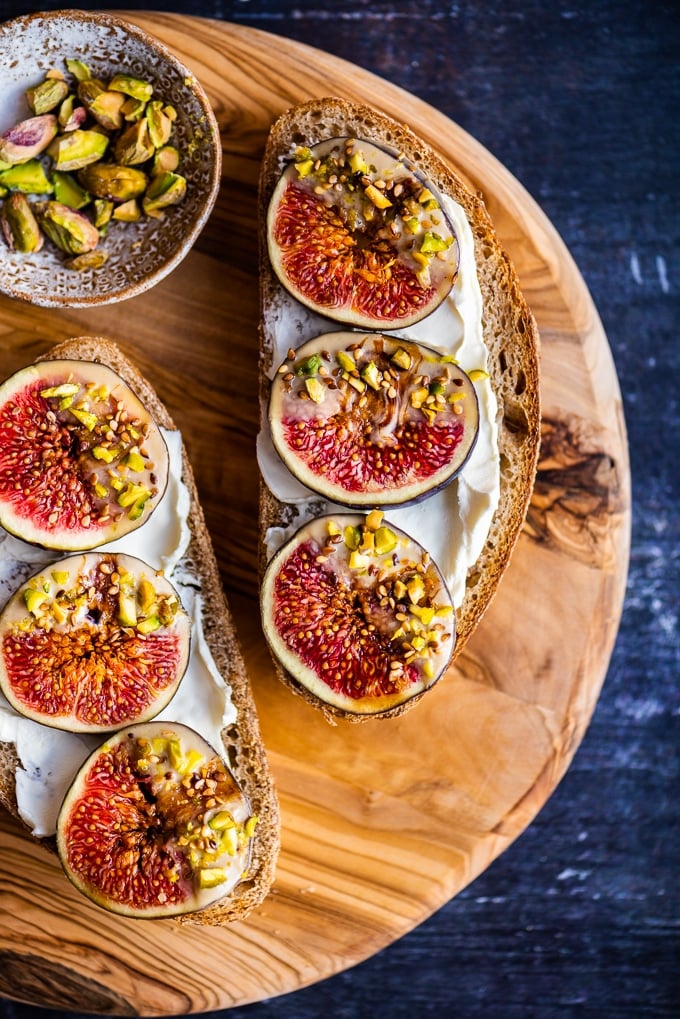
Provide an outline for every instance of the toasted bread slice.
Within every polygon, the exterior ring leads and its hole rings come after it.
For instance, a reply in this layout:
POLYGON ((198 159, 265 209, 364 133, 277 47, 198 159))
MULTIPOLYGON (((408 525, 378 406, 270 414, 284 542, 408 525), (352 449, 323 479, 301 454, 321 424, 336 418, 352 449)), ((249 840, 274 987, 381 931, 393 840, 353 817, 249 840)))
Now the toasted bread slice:
MULTIPOLYGON (((310 100, 285 112, 271 127, 261 171, 259 199, 259 230, 261 287, 260 370, 263 428, 267 428, 266 415, 271 375, 276 369, 273 352, 281 348, 280 336, 294 334, 289 325, 291 299, 279 282, 269 261, 266 222, 269 203, 283 169, 290 161, 297 146, 312 146, 333 136, 364 139, 393 152, 401 153, 436 186, 440 193, 454 200, 462 209, 472 231, 476 270, 483 302, 482 327, 491 385, 499 408, 498 439, 500 466, 500 495, 483 550, 468 571, 462 601, 457 607, 457 638, 454 658, 460 653, 476 629, 502 578, 523 524, 531 495, 537 466, 540 432, 539 379, 539 338, 536 323, 521 292, 515 269, 500 243, 483 202, 433 150, 407 128, 370 107, 330 97, 310 100)), ((264 568, 272 548, 266 536, 278 527, 289 532, 301 518, 299 505, 279 501, 262 481, 260 501, 261 564, 264 568)), ((279 677, 295 691, 324 712, 330 722, 336 714, 362 721, 362 717, 329 709, 280 668, 279 677)), ((318 333, 344 328, 317 317, 314 322, 318 333)), ((413 706, 416 697, 380 717, 397 715, 413 706)), ((293 347, 309 339, 298 330, 293 347)), ((315 512, 312 502, 303 512, 315 512)), ((420 504, 426 510, 427 499, 420 504)))
MULTIPOLYGON (((261 738, 256 709, 231 613, 223 591, 215 555, 198 498, 193 473, 182 443, 182 479, 190 497, 188 519, 191 539, 179 566, 189 574, 209 612, 202 612, 203 633, 215 665, 231 692, 231 698, 236 710, 236 722, 221 729, 222 747, 214 748, 222 754, 258 820, 247 878, 238 884, 230 896, 206 909, 179 917, 180 921, 218 925, 243 918, 265 898, 273 881, 279 846, 279 815, 276 791, 261 738)), ((167 410, 151 386, 115 344, 103 338, 84 336, 62 342, 51 349, 44 359, 66 358, 100 362, 110 367, 128 383, 160 427, 169 430, 177 430, 167 410)), ((0 741, 0 803, 18 818, 15 776, 20 763, 15 744, 0 741)), ((54 839, 43 840, 52 848, 54 839)), ((154 526, 152 517, 147 526, 154 526)))

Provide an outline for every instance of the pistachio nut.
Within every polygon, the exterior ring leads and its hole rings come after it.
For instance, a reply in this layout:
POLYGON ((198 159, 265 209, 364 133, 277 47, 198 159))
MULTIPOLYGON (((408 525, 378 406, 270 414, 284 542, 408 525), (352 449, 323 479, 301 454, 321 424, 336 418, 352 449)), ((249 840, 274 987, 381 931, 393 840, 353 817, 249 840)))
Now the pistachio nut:
POLYGON ((54 114, 48 113, 27 119, 10 128, 0 135, 0 159, 12 164, 23 163, 34 158, 45 150, 57 133, 57 119, 54 114))
POLYGON ((99 239, 99 233, 97 229, 84 214, 56 201, 37 202, 34 208, 40 226, 54 244, 66 253, 76 255, 91 251, 97 246, 99 239))
POLYGON ((59 108, 58 117, 59 128, 64 132, 69 132, 77 129, 83 126, 87 117, 87 112, 84 107, 80 105, 76 105, 77 98, 72 92, 64 100, 59 108))
POLYGON ((77 271, 84 271, 88 269, 98 269, 102 267, 108 259, 108 252, 103 249, 97 249, 73 257, 65 260, 64 265, 68 268, 77 271))
POLYGON ((144 172, 135 168, 106 163, 92 163, 81 171, 78 176, 79 181, 83 187, 96 197, 116 201, 124 201, 138 197, 143 194, 147 187, 148 179, 144 172))
POLYGON ((25 195, 21 193, 14 193, 5 200, 0 211, 0 223, 5 240, 10 250, 26 253, 39 251, 43 247, 44 239, 30 205, 25 195))
POLYGON ((154 156, 152 167, 152 175, 155 176, 159 174, 168 172, 172 173, 176 170, 179 164, 180 156, 179 151, 174 146, 166 145, 157 150, 154 156))
POLYGON ((71 72, 78 82, 85 81, 91 77, 91 73, 88 65, 82 61, 78 59, 67 58, 65 62, 68 70, 71 72))
POLYGON ((110 80, 109 87, 111 90, 121 92, 128 96, 139 100, 148 101, 153 93, 153 85, 150 83, 127 74, 121 73, 116 75, 110 80))
POLYGON ((118 164, 130 166, 144 163, 154 155, 155 148, 150 136, 147 118, 142 118, 136 122, 131 124, 116 140, 113 151, 114 158, 118 164))
POLYGON ((52 174, 52 180, 54 187, 54 196, 55 200, 74 209, 80 209, 87 205, 91 200, 90 194, 82 188, 78 182, 71 174, 60 171, 54 171, 52 174))
POLYGON ((130 97, 125 100, 121 111, 126 122, 135 122, 144 114, 146 106, 146 101, 130 97))
POLYGON ((137 199, 131 199, 113 208, 112 219, 123 222, 138 222, 141 218, 141 213, 137 199))
POLYGON ((57 79, 47 79, 38 85, 26 90, 27 101, 34 114, 39 115, 51 112, 68 96, 69 88, 65 81, 57 79))
POLYGON ((27 194, 51 194, 54 188, 48 179, 41 163, 37 158, 12 166, 0 172, 0 184, 12 190, 20 191, 27 194))
POLYGON ((119 130, 123 124, 122 108, 125 103, 125 97, 120 93, 106 90, 99 93, 90 104, 88 108, 90 115, 105 129, 111 131, 119 130))
POLYGON ((173 126, 173 121, 166 114, 162 102, 157 99, 148 103, 146 108, 145 115, 148 126, 149 136, 154 147, 159 148, 166 144, 169 140, 173 126))
POLYGON ((186 194, 186 179, 181 175, 174 173, 162 173, 153 178, 143 198, 142 204, 145 214, 158 218, 162 215, 165 208, 180 203, 186 194))
POLYGON ((107 149, 109 142, 108 136, 97 131, 77 129, 69 133, 55 138, 49 149, 49 154, 54 161, 55 169, 63 171, 70 171, 80 169, 101 159, 107 149))
POLYGON ((99 230, 111 220, 114 207, 113 201, 102 199, 95 199, 93 203, 94 219, 94 224, 99 230))

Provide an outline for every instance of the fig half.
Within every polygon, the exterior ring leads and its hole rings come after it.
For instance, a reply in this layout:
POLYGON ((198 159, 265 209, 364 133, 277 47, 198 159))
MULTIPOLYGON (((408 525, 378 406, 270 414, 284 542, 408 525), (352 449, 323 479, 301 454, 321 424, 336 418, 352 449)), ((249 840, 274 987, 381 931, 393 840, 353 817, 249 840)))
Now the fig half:
POLYGON ((311 147, 299 147, 278 182, 270 200, 267 220, 268 248, 271 265, 280 282, 296 299, 318 313, 338 321, 369 329, 406 327, 430 314, 447 296, 458 274, 459 246, 434 185, 397 155, 361 138, 331 138, 311 147))
POLYGON ((476 442, 479 424, 478 402, 472 380, 451 358, 416 343, 382 335, 339 332, 321 335, 304 344, 279 369, 270 388, 269 423, 274 446, 289 470, 309 489, 340 505, 358 508, 412 503, 449 483, 464 466, 476 442))
POLYGON ((246 872, 256 820, 250 813, 249 805, 220 756, 196 732, 178 723, 152 722, 120 731, 108 739, 84 763, 65 798, 57 820, 57 847, 63 868, 74 885, 97 904, 113 912, 139 918, 162 918, 202 909, 228 895, 246 872))
POLYGON ((412 703, 439 679, 450 661, 455 643, 455 618, 449 593, 440 571, 423 548, 402 531, 384 522, 382 511, 375 510, 365 516, 349 514, 321 516, 304 525, 274 556, 265 571, 261 591, 262 627, 273 654, 298 691, 302 690, 331 714, 381 717, 412 703))
POLYGON ((0 386, 0 526, 27 542, 56 550, 70 551, 91 549, 126 534, 144 523, 160 500, 167 484, 169 464, 167 446, 157 425, 129 387, 113 370, 99 363, 76 360, 55 360, 36 363, 15 373, 0 386))
POLYGON ((60 560, 29 579, 10 599, 0 616, 0 689, 16 711, 52 728, 84 733, 105 732, 154 717, 170 701, 187 667, 190 647, 190 620, 170 582, 142 561, 129 555, 91 552, 60 560))

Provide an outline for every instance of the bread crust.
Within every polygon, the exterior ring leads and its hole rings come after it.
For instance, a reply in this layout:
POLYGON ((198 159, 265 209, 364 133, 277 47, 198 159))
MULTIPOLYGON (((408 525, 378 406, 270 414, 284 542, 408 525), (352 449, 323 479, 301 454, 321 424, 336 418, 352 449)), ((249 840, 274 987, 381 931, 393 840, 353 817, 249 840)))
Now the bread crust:
MULTIPOLYGON (((272 310, 282 288, 268 261, 266 220, 269 202, 280 175, 297 145, 311 146, 326 138, 344 136, 363 138, 403 154, 445 194, 462 206, 473 233, 477 271, 483 299, 483 335, 489 354, 489 372, 499 408, 500 498, 483 552, 468 574, 463 602, 457 612, 457 638, 453 661, 460 654, 487 610, 511 557, 526 516, 537 468, 540 439, 539 360, 540 341, 536 323, 520 289, 517 273, 500 243, 483 202, 437 154, 406 125, 400 124, 375 109, 332 96, 309 100, 284 112, 271 127, 262 164, 259 186, 260 323, 260 398, 263 409, 267 406, 276 324, 272 310)), ((265 537, 269 527, 287 527, 296 521, 297 507, 280 503, 261 480, 260 493, 260 568, 264 571, 267 557, 265 537)), ((328 707, 275 663, 278 676, 288 687, 319 709, 332 723, 337 716, 363 722, 367 718, 328 707)), ((398 716, 411 708, 427 691, 399 706, 372 718, 398 716)), ((340 328, 329 320, 328 331, 340 328)))
MULTIPOLYGON (((182 448, 182 479, 190 494, 189 524, 191 540, 183 560, 197 579, 204 602, 211 607, 203 619, 204 636, 219 671, 231 688, 233 702, 237 712, 237 721, 222 730, 223 754, 241 789, 248 798, 253 812, 259 819, 254 839, 248 878, 239 884, 229 897, 205 909, 176 918, 177 922, 218 925, 242 919, 265 898, 273 882, 280 842, 280 821, 277 794, 262 741, 256 709, 235 627, 222 586, 215 554, 198 497, 194 475, 183 443, 182 448)), ((152 387, 114 342, 99 336, 80 336, 60 343, 47 352, 40 360, 63 358, 100 362, 110 367, 126 381, 158 424, 166 429, 177 430, 170 414, 152 387)), ((0 803, 18 819, 14 776, 19 761, 13 744, 0 743, 0 803)), ((40 839, 51 848, 55 847, 54 839, 40 839)))

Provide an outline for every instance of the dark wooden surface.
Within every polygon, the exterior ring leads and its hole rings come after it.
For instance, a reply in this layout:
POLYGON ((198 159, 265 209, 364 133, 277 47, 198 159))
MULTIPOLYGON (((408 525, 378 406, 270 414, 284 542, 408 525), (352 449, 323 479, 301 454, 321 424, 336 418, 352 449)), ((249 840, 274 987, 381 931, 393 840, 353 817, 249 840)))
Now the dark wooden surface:
MULTIPOLYGON (((362 965, 293 995, 212 1015, 240 1019, 388 1016, 527 1017, 651 1017, 679 1015, 678 790, 678 527, 679 473, 677 463, 679 346, 678 147, 680 25, 674 4, 604 0, 543 2, 436 3, 429 0, 343 0, 333 6, 319 0, 251 0, 247 2, 149 2, 143 7, 227 19, 306 42, 361 65, 417 94, 468 130, 513 172, 546 212, 572 252, 599 309, 619 373, 629 431, 634 500, 632 552, 626 605, 607 680, 588 732, 566 777, 531 826, 481 877, 417 929, 362 965)), ((0 999, 1 1019, 23 1019, 60 1014, 0 999)), ((0 0, 0 20, 37 8, 0 0)), ((42 10, 68 5, 43 2, 42 10)))

